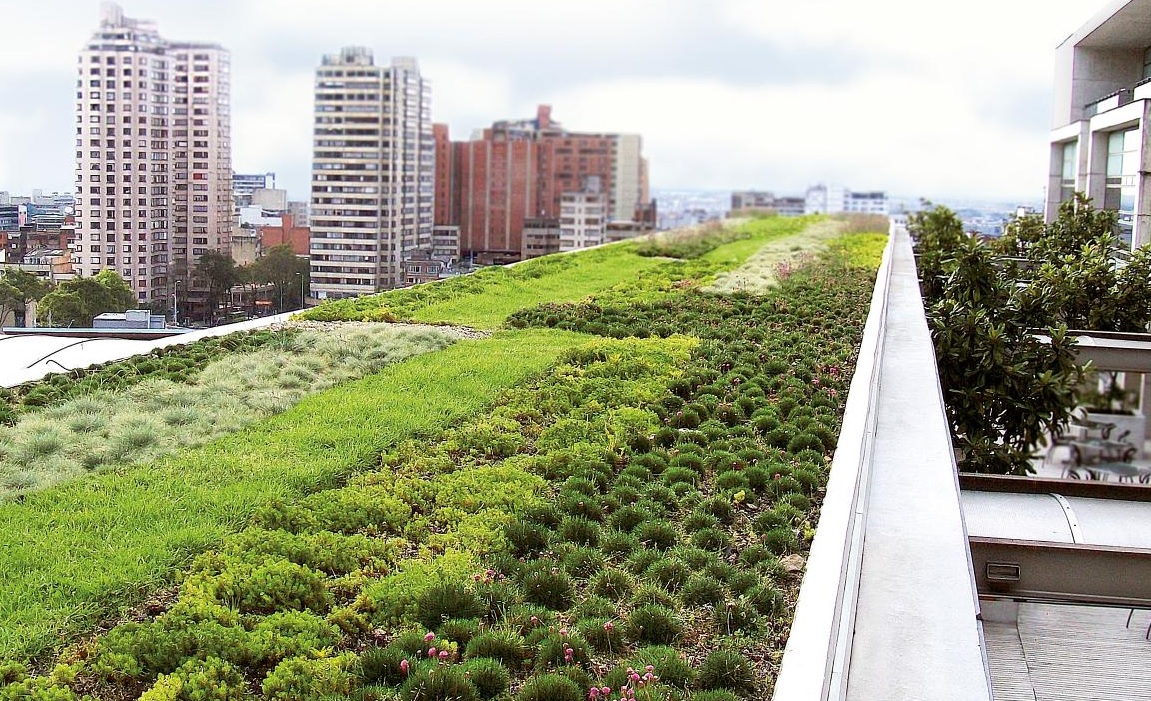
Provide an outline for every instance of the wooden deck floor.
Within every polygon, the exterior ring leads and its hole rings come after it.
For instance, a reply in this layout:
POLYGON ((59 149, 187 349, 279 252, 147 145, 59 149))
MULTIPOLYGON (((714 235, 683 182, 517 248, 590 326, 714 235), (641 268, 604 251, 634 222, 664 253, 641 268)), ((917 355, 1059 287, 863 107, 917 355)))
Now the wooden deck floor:
POLYGON ((1151 642, 1144 638, 1151 615, 1149 611, 1136 611, 1129 628, 1125 627, 1129 610, 1091 607, 1020 604, 1018 625, 984 622, 984 630, 996 701, 1126 701, 1151 700, 1151 642))

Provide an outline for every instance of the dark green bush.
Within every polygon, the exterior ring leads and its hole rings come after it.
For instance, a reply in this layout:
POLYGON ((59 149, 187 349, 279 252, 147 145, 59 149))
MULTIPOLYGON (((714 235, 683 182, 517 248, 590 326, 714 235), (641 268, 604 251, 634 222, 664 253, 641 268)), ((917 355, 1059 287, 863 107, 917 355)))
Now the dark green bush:
POLYGON ((467 659, 488 658, 496 660, 510 669, 516 670, 520 668, 527 656, 523 637, 513 632, 500 630, 493 630, 478 634, 466 645, 464 656, 467 659))
POLYGON ((462 619, 459 618, 446 621, 437 629, 437 637, 457 643, 462 648, 466 647, 468 642, 479 633, 480 625, 479 620, 475 618, 462 619))
POLYGON ((678 591, 688 579, 691 573, 688 567, 680 561, 671 559, 663 559, 652 564, 645 572, 645 577, 655 581, 668 591, 674 593, 678 591))
POLYGON ((523 580, 524 598, 526 602, 538 604, 557 611, 564 610, 570 606, 575 593, 574 586, 570 578, 565 572, 558 568, 549 567, 547 562, 535 567, 527 573, 523 580))
POLYGON ((720 604, 724 599, 724 592, 723 587, 720 583, 709 576, 703 575, 692 575, 684 585, 681 594, 685 603, 696 606, 713 605, 720 604))
POLYGON ((480 698, 485 700, 497 698, 508 689, 510 682, 510 674, 508 668, 496 660, 489 658, 476 658, 463 663, 461 668, 465 675, 475 687, 480 698))
POLYGON ((742 696, 749 696, 756 691, 755 674, 750 662, 739 652, 721 650, 710 653, 699 668, 697 684, 703 690, 726 689, 742 696))
POLYGON ((616 605, 611 601, 601 596, 593 595, 585 598, 576 605, 572 610, 573 616, 577 619, 601 617, 606 618, 614 616, 616 612, 616 605))
POLYGON ((575 577, 585 578, 603 569, 606 561, 602 553, 597 549, 582 547, 574 549, 562 557, 564 569, 575 577))
POLYGON ((577 626, 579 632, 592 648, 601 653, 617 654, 624 648, 624 640, 621 625, 611 617, 595 617, 580 619, 577 626))
POLYGON ((782 593, 778 590, 770 586, 758 585, 750 588, 743 593, 748 603, 760 614, 769 617, 781 616, 787 609, 787 603, 782 593))
POLYGON ((517 519, 510 522, 504 527, 504 534, 507 539, 513 554, 519 557, 526 557, 534 555, 546 549, 548 537, 547 532, 543 526, 522 521, 517 519))
POLYGON ((598 544, 600 536, 600 526, 587 518, 579 517, 570 517, 564 519, 560 525, 559 534, 563 540, 579 545, 594 546, 598 544))
POLYGON ((401 663, 407 659, 410 668, 423 658, 419 655, 412 654, 395 644, 390 644, 382 648, 371 648, 363 652, 359 657, 359 675, 364 683, 370 685, 382 684, 392 686, 399 686, 406 678, 401 663))
POLYGON ((563 675, 557 674, 544 674, 529 679, 516 697, 516 701, 584 701, 584 694, 580 686, 563 675))
POLYGON ((640 546, 638 538, 630 533, 619 531, 612 531, 601 537, 600 549, 606 557, 613 558, 625 557, 631 554, 640 546))
POLYGON ((641 523, 647 518, 647 514, 644 509, 638 506, 623 506, 612 513, 608 518, 608 522, 613 528, 626 533, 630 533, 641 523))
POLYGON ((466 676, 462 666, 429 662, 424 662, 414 667, 400 689, 400 698, 406 701, 476 701, 479 697, 477 689, 466 676))
POLYGON ((476 594, 461 584, 450 582, 443 582, 427 588, 417 599, 417 619, 427 630, 434 630, 450 619, 462 619, 477 618, 486 612, 476 594))
POLYGON ((647 665, 651 665, 655 674, 662 684, 681 689, 687 689, 693 685, 696 674, 690 663, 684 658, 683 654, 671 647, 663 646, 647 646, 639 649, 629 660, 631 666, 641 673, 647 665))
POLYGON ((535 665, 538 670, 558 669, 566 665, 577 665, 586 669, 590 669, 591 662, 589 645, 583 637, 570 631, 565 636, 557 633, 546 636, 539 644, 535 656, 535 665))
POLYGON ((669 522, 662 520, 650 520, 642 523, 635 529, 635 533, 640 542, 646 547, 658 550, 667 550, 675 545, 677 538, 674 526, 669 522))
POLYGON ((636 575, 641 575, 654 563, 663 559, 664 555, 660 552, 656 550, 646 549, 641 549, 634 553, 625 561, 624 566, 627 570, 636 575))
POLYGON ((594 575, 590 583, 590 589, 593 594, 615 601, 621 600, 630 594, 634 587, 631 577, 621 570, 613 568, 607 568, 594 575))
POLYGON ((628 616, 626 630, 628 638, 634 642, 650 644, 663 645, 674 643, 682 631, 682 626, 675 612, 671 609, 663 606, 649 604, 638 607, 628 616))
POLYGON ((731 545, 730 537, 722 531, 716 528, 703 528, 692 535, 691 542, 696 546, 703 549, 717 551, 725 549, 731 545))

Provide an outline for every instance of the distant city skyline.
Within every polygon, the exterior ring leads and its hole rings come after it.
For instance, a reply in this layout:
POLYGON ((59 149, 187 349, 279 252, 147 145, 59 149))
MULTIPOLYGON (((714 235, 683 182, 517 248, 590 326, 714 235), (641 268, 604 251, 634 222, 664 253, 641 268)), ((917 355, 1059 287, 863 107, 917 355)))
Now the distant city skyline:
MULTIPOLYGON (((880 0, 865 4, 820 0, 789 8, 754 0, 667 0, 657 13, 641 0, 589 0, 575 12, 505 0, 483 3, 443 0, 398 5, 352 0, 323 5, 303 0, 211 0, 177 5, 155 0, 124 1, 126 14, 156 20, 172 38, 219 42, 233 53, 233 164, 238 172, 274 171, 293 198, 307 198, 311 156, 312 70, 321 56, 348 45, 365 45, 381 55, 415 55, 436 93, 433 119, 463 136, 498 119, 529 117, 540 102, 553 105, 557 119, 568 129, 641 133, 652 165, 652 188, 771 189, 795 192, 817 181, 931 197, 1041 199, 1046 180, 1054 47, 1104 5, 1080 0, 1023 0, 1005 4, 982 0, 938 8, 902 0, 880 0)), ((5 7, 6 41, 0 48, 0 91, 9 97, 0 106, 0 190, 68 189, 72 187, 75 59, 100 14, 96 0, 44 0, 5 7)))

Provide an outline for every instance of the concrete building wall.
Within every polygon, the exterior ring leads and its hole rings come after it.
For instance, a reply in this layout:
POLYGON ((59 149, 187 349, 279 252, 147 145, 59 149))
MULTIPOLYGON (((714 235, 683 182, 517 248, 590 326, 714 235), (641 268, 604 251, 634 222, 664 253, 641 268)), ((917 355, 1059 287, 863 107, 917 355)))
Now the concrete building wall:
POLYGON ((325 58, 316 73, 311 230, 312 292, 318 298, 351 297, 404 285, 402 261, 414 251, 431 249, 434 214, 435 145, 430 112, 431 91, 413 58, 394 58, 389 66, 376 66, 370 49, 352 46, 325 58))
POLYGON ((581 192, 566 193, 562 196, 559 221, 560 228, 559 243, 559 251, 572 251, 599 245, 605 242, 607 210, 607 198, 600 192, 592 188, 581 192))
POLYGON ((1120 236, 1134 247, 1151 242, 1151 149, 1147 124, 1151 114, 1151 0, 1119 0, 1111 3, 1056 48, 1053 112, 1047 195, 1045 214, 1049 220, 1056 217, 1059 207, 1077 191, 1087 193, 1095 205, 1118 212, 1120 236))
POLYGON ((641 201, 641 180, 642 138, 636 134, 619 134, 615 140, 614 164, 612 181, 613 187, 611 219, 615 221, 629 221, 634 219, 636 211, 641 201))
POLYGON ((199 255, 210 249, 227 250, 231 230, 230 61, 228 51, 215 44, 169 42, 161 36, 153 22, 126 18, 118 5, 108 3, 103 6, 100 25, 82 51, 78 62, 76 196, 77 241, 73 244, 77 269, 85 276, 109 267, 124 276, 142 303, 164 300, 177 279, 186 278, 199 255))

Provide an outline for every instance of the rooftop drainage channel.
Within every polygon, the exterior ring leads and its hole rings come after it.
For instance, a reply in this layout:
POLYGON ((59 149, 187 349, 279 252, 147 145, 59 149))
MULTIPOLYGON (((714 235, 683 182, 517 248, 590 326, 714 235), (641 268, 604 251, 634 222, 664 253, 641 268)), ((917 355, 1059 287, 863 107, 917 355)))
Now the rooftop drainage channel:
POLYGON ((895 230, 880 269, 820 519, 773 698, 779 701, 957 699, 993 699, 951 443, 909 238, 905 231, 895 230))

